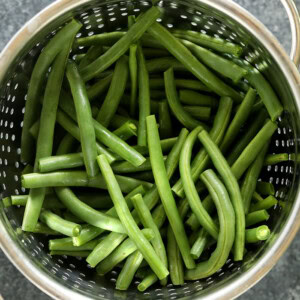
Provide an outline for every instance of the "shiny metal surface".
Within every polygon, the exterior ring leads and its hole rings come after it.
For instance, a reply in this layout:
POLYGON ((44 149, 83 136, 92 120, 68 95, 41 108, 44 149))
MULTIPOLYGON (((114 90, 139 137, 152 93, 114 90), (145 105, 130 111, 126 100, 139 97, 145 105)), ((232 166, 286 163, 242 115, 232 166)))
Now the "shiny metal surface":
MULTIPOLYGON (((117 273, 113 272, 108 279, 99 278, 78 259, 52 258, 47 254, 46 239, 30 234, 16 234, 15 229, 20 226, 21 216, 20 211, 14 208, 4 209, 0 200, 0 243, 3 250, 24 275, 46 293, 57 299, 127 299, 131 298, 150 299, 231 299, 238 296, 265 275, 281 256, 295 235, 300 225, 300 207, 298 165, 291 161, 285 164, 265 168, 261 178, 275 183, 278 198, 286 201, 285 209, 276 208, 273 212, 270 224, 274 233, 269 242, 252 251, 241 266, 230 261, 214 276, 205 280, 188 283, 182 287, 175 287, 168 285, 165 289, 158 286, 140 295, 134 288, 125 293, 113 290, 113 286, 117 273)), ((126 26, 127 18, 126 12, 146 9, 149 2, 70 0, 61 0, 48 7, 24 26, 4 50, 0 57, 0 178, 2 198, 10 194, 23 193, 20 184, 20 175, 22 168, 19 158, 20 134, 24 103, 29 76, 35 60, 43 45, 55 30, 72 16, 78 17, 84 24, 81 35, 91 35, 99 32, 115 30, 126 26)), ((281 98, 287 112, 279 122, 280 129, 272 141, 271 152, 287 151, 291 154, 297 154, 300 126, 299 118, 300 108, 300 92, 299 87, 300 79, 297 69, 276 40, 264 26, 239 6, 228 0, 190 0, 188 1, 165 1, 160 3, 165 7, 166 15, 162 21, 168 27, 177 26, 204 30, 209 34, 215 34, 242 44, 248 44, 245 58, 258 68, 272 83, 273 87, 281 98)), ((293 34, 292 58, 297 65, 299 61, 299 22, 296 11, 291 10, 288 16, 294 18, 291 26, 293 34)), ((295 9, 291 0, 283 1, 286 8, 295 9)))

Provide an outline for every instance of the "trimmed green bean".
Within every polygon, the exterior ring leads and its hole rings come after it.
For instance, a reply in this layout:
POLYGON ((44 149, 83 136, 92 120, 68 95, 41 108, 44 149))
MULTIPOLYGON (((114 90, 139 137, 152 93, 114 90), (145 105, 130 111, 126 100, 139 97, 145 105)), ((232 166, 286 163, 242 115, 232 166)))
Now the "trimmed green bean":
POLYGON ((129 236, 136 244, 138 249, 142 254, 144 258, 160 280, 164 278, 170 273, 166 269, 150 244, 141 233, 141 232, 134 220, 123 197, 121 190, 113 172, 105 156, 100 154, 97 159, 100 168, 107 185, 109 192, 114 204, 119 217, 122 223, 126 229, 129 236))
MULTIPOLYGON (((229 195, 224 185, 214 172, 213 170, 209 169, 202 173, 201 180, 205 183, 216 206, 218 214, 220 226, 220 231, 216 249, 208 260, 198 264, 195 269, 186 271, 185 279, 190 280, 202 279, 210 276, 220 269, 226 262, 235 241, 235 213, 229 197, 229 195)), ((243 246, 242 252, 245 250, 243 246)), ((233 198, 231 198, 232 202, 233 198)))
POLYGON ((92 101, 104 94, 108 89, 111 83, 111 82, 113 75, 114 74, 110 74, 104 78, 99 80, 94 84, 91 86, 87 88, 87 94, 90 101, 92 101))
MULTIPOLYGON (((99 275, 104 275, 110 271, 117 265, 125 259, 130 255, 137 250, 137 247, 133 240, 129 238, 127 238, 121 245, 114 250, 111 254, 98 264, 96 270, 99 275)), ((144 239, 145 237, 148 243, 149 243, 149 241, 153 239, 154 235, 153 231, 150 229, 142 229, 141 231, 144 239)))
POLYGON ((202 227, 199 231, 198 236, 191 249, 191 254, 194 259, 199 259, 199 258, 204 250, 206 245, 207 245, 208 239, 209 236, 207 231, 203 228, 202 227))
POLYGON ((243 50, 241 46, 227 41, 220 38, 212 37, 208 35, 203 33, 190 30, 181 30, 177 29, 172 31, 172 32, 176 37, 188 40, 192 42, 208 48, 211 49, 215 50, 222 53, 229 53, 239 57, 242 54, 243 50))
MULTIPOLYGON (((39 173, 34 173, 23 175, 21 178, 23 187, 28 188, 51 187, 59 187, 76 186, 91 187, 103 189, 108 189, 104 179, 104 178, 101 174, 89 179, 85 171, 61 171, 59 172, 54 172, 41 174, 39 173)), ((153 185, 150 183, 144 181, 138 180, 128 177, 117 175, 116 177, 121 188, 122 192, 128 193, 138 186, 143 185, 147 189, 151 188, 153 185)))
MULTIPOLYGON (((29 130, 32 125, 37 119, 40 113, 40 109, 39 102, 43 87, 45 76, 50 66, 57 56, 60 51, 65 47, 66 43, 72 39, 81 27, 81 23, 73 19, 73 20, 63 27, 47 44, 39 56, 32 72, 27 95, 27 99, 25 107, 26 113, 24 116, 21 140, 21 159, 23 162, 27 162, 31 161, 34 151, 32 151, 34 144, 34 138, 30 135, 29 130)), ((57 85, 55 93, 59 90, 57 85)), ((59 79, 57 78, 53 76, 53 79, 59 79)))
POLYGON ((253 163, 250 166, 246 172, 244 179, 241 186, 241 194, 244 201, 244 206, 245 214, 247 215, 249 210, 253 194, 254 193, 256 188, 257 188, 258 178, 262 168, 265 155, 266 155, 269 145, 268 141, 267 144, 263 147, 261 151, 257 156, 253 163))
POLYGON ((247 74, 247 71, 231 61, 224 58, 216 54, 211 51, 200 46, 192 42, 187 39, 180 39, 181 43, 185 46, 201 61, 207 66, 221 75, 231 79, 232 81, 236 83, 247 74))
POLYGON ((53 239, 51 241, 50 239, 48 244, 49 250, 53 250, 70 251, 77 251, 75 250, 84 251, 91 251, 96 247, 99 242, 99 239, 90 241, 85 244, 81 246, 74 246, 72 240, 72 238, 68 237, 67 238, 53 239))
POLYGON ((267 210, 278 204, 278 202, 276 198, 274 196, 270 195, 262 201, 255 203, 252 204, 250 208, 250 212, 253 212, 264 209, 267 210))
POLYGON ((33 230, 32 232, 35 233, 39 234, 54 235, 61 235, 61 233, 48 227, 47 225, 43 223, 37 222, 36 226, 33 230))
POLYGON ((216 240, 218 236, 218 228, 210 216, 207 212, 203 207, 202 203, 195 187, 194 182, 192 178, 190 162, 191 162, 192 150, 198 136, 198 134, 204 129, 201 127, 196 127, 189 135, 185 142, 181 152, 180 159, 179 168, 185 194, 187 198, 192 211, 196 215, 199 222, 209 233, 212 237, 213 236, 216 240))
POLYGON ((252 198, 253 196, 253 200, 257 201, 255 202, 260 202, 264 200, 264 198, 259 194, 255 191, 255 193, 254 191, 252 198))
POLYGON ((105 70, 110 66, 127 51, 131 44, 137 41, 149 27, 161 14, 160 9, 156 7, 152 7, 143 14, 132 26, 123 37, 119 40, 108 50, 101 56, 92 63, 86 67, 82 69, 82 75, 85 81, 87 81, 93 78, 105 70))
POLYGON ((147 30, 154 38, 155 38, 174 56, 194 75, 202 82, 216 93, 221 96, 230 96, 234 100, 238 102, 242 101, 240 94, 230 87, 223 82, 202 64, 184 45, 165 28, 161 25, 155 21, 147 30))
POLYGON ((147 289, 152 285, 158 281, 158 279, 156 275, 152 272, 151 272, 146 276, 145 276, 138 286, 137 288, 140 292, 144 292, 147 289))
POLYGON ((147 61, 146 66, 147 69, 149 73, 157 73, 164 72, 170 68, 172 68, 176 71, 187 71, 187 70, 184 65, 175 58, 168 56, 170 57, 165 57, 152 59, 147 61))
POLYGON ((204 129, 198 136, 201 142, 205 148, 209 155, 215 167, 221 176, 229 193, 234 209, 236 217, 236 226, 235 235, 236 237, 234 245, 234 260, 239 261, 243 259, 245 238, 245 217, 244 212, 243 201, 241 195, 239 186, 237 180, 233 171, 230 167, 217 146, 210 137, 208 133, 204 129))
MULTIPOLYGON (((229 122, 232 108, 232 100, 228 97, 221 97, 220 102, 217 113, 214 120, 213 126, 209 134, 213 141, 218 145, 221 143, 223 136, 229 122)), ((210 160, 209 156, 205 149, 201 149, 197 154, 193 160, 191 166, 192 177, 194 182, 196 181, 207 166, 210 160)), ((177 195, 182 198, 184 197, 184 191, 181 178, 176 183, 172 188, 172 191, 177 195)))
POLYGON ((227 130, 223 140, 220 146, 221 152, 225 153, 232 144, 235 139, 239 133, 241 128, 247 119, 250 113, 256 98, 256 91, 251 88, 250 88, 247 93, 243 101, 237 111, 227 130))
MULTIPOLYGON (((43 157, 46 157, 52 154, 53 149, 55 122, 56 124, 56 116, 62 83, 63 81, 66 64, 72 42, 76 32, 74 32, 73 37, 66 40, 66 45, 57 56, 52 66, 51 72, 50 72, 45 90, 43 101, 38 134, 36 146, 36 150, 34 166, 34 172, 38 171, 38 160, 43 157)), ((34 229, 38 220, 41 210, 46 192, 44 188, 30 190, 23 217, 22 226, 23 231, 30 231, 34 229)), ((26 109, 34 110, 30 106, 26 109)), ((26 108, 28 103, 26 102, 26 108)), ((25 126, 25 118, 24 120, 24 124, 25 126)), ((23 130, 25 130, 24 126, 23 130)))
POLYGON ((131 121, 127 121, 121 126, 117 129, 113 131, 113 135, 114 134, 124 141, 125 141, 134 136, 137 136, 137 126, 131 121))
POLYGON ((80 225, 63 219, 59 216, 47 210, 42 210, 40 216, 40 220, 44 223, 51 229, 71 237, 77 236, 79 235, 81 231, 81 227, 80 225))
POLYGON ((86 53, 79 63, 79 69, 81 69, 84 67, 85 67, 91 63, 101 55, 104 51, 103 52, 103 47, 100 45, 94 45, 96 46, 91 46, 86 53))
POLYGON ((268 182, 266 182, 258 181, 256 187, 257 192, 262 195, 270 195, 274 196, 275 194, 275 188, 273 184, 268 182))
POLYGON ((196 265, 190 255, 190 248, 183 224, 178 212, 174 198, 172 194, 170 185, 165 165, 163 159, 162 153, 159 141, 159 135, 156 121, 154 115, 147 117, 147 134, 149 149, 150 158, 154 176, 156 185, 162 202, 164 206, 167 216, 173 230, 184 261, 187 268, 192 268, 196 265))
POLYGON ((246 227, 251 227, 249 226, 255 225, 258 223, 260 223, 268 220, 270 216, 266 210, 264 209, 256 211, 250 213, 246 215, 246 227))
POLYGON ((277 129, 277 125, 270 120, 269 120, 246 147, 245 148, 237 159, 233 164, 231 167, 232 172, 237 179, 239 179, 261 151, 266 143, 267 143, 277 129))
POLYGON ((191 115, 191 116, 196 118, 202 121, 207 121, 210 119, 211 113, 211 109, 210 107, 192 106, 183 106, 184 110, 191 115))
POLYGON ((265 110, 261 110, 257 116, 253 121, 251 124, 242 135, 241 137, 234 146, 231 150, 227 158, 228 164, 231 166, 238 158, 242 152, 255 136, 264 124, 267 115, 265 110))
POLYGON ((256 228, 246 230, 246 243, 257 243, 261 241, 264 241, 268 239, 270 235, 270 230, 267 225, 263 225, 256 228))
POLYGON ((149 75, 146 66, 141 46, 138 46, 137 50, 138 68, 138 74, 139 78, 138 83, 139 95, 138 99, 139 109, 139 115, 138 136, 138 140, 137 144, 141 146, 147 146, 146 127, 146 118, 150 113, 150 96, 149 79, 149 75))
POLYGON ((169 104, 170 108, 176 117, 179 121, 181 123, 186 127, 189 129, 193 129, 198 126, 202 126, 206 128, 206 126, 202 123, 195 119, 188 113, 184 110, 179 100, 176 89, 174 78, 174 73, 172 67, 165 72, 164 73, 165 86, 168 104, 169 104))
POLYGON ((66 75, 68 79, 74 101, 77 118, 80 134, 80 138, 84 161, 88 176, 93 177, 99 172, 96 162, 97 151, 96 144, 96 138, 91 111, 91 109, 88 98, 85 86, 79 74, 78 68, 74 62, 69 61, 66 72, 66 75))
POLYGON ((166 138, 172 136, 172 123, 169 111, 169 109, 167 101, 163 101, 158 104, 159 122, 159 127, 160 137, 162 138, 166 138))
POLYGON ((282 153, 278 154, 271 154, 267 155, 264 162, 264 166, 273 165, 288 161, 289 161, 289 154, 287 153, 282 153))
POLYGON ((191 90, 184 89, 180 89, 179 92, 179 97, 180 101, 184 104, 196 106, 207 106, 212 107, 214 108, 218 106, 218 102, 215 97, 208 95, 201 94, 195 91, 191 90))
POLYGON ((96 120, 100 123, 105 127, 108 127, 112 118, 113 118, 116 112, 124 92, 128 76, 128 57, 122 56, 117 62, 115 68, 109 89, 98 113, 96 120))
POLYGON ((134 44, 130 46, 129 51, 129 69, 131 82, 131 86, 130 105, 130 115, 135 117, 135 113, 137 104, 137 88, 138 84, 137 77, 138 68, 137 61, 137 49, 138 45, 134 44))

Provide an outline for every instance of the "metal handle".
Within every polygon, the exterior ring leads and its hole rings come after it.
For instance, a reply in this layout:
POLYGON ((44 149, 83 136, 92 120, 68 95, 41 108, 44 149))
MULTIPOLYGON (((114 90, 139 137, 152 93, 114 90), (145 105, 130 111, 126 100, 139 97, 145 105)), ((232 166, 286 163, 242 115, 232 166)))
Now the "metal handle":
POLYGON ((292 43, 291 48, 290 57, 297 67, 299 67, 300 61, 300 19, 298 10, 293 0, 280 0, 283 5, 287 13, 289 20, 291 29, 292 37, 292 43))

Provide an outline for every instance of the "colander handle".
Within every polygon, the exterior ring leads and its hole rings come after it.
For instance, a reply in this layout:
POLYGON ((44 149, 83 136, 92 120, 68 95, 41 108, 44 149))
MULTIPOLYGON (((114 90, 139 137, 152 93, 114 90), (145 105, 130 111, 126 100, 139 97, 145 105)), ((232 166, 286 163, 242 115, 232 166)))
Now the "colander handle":
POLYGON ((297 67, 299 67, 300 61, 300 19, 298 10, 294 2, 294 0, 280 0, 283 5, 287 13, 289 20, 291 29, 292 37, 292 42, 290 54, 290 57, 297 67))

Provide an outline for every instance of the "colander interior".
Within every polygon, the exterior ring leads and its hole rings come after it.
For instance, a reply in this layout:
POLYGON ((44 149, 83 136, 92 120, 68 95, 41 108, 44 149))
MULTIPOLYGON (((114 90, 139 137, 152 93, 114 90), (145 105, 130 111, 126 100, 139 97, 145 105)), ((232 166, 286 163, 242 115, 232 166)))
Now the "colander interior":
MULTIPOLYGON (((295 196, 296 168, 295 159, 297 152, 297 123, 299 119, 290 87, 280 68, 264 47, 245 29, 223 14, 195 1, 161 1, 160 5, 165 8, 164 18, 157 20, 169 28, 191 29, 229 40, 242 45, 247 48, 243 56, 261 71, 271 83, 284 104, 286 111, 278 121, 279 129, 273 137, 269 151, 271 153, 279 153, 286 152, 290 154, 290 161, 276 165, 264 167, 261 177, 263 181, 273 182, 276 189, 276 197, 287 204, 283 207, 275 207, 268 222, 273 233, 268 243, 253 247, 249 247, 246 258, 241 265, 228 260, 225 266, 213 276, 204 280, 187 283, 179 288, 170 284, 163 288, 159 284, 143 293, 136 292, 136 287, 139 281, 135 281, 132 287, 126 292, 115 291, 114 287, 118 273, 116 269, 104 278, 97 276, 94 271, 89 268, 84 260, 67 257, 51 257, 48 253, 46 237, 25 233, 17 234, 16 229, 21 226, 23 212, 22 208, 11 207, 4 209, 0 200, 0 218, 11 236, 28 258, 33 261, 37 268, 42 270, 55 281, 83 295, 98 299, 131 299, 135 298, 144 299, 177 299, 200 296, 217 288, 221 287, 253 266, 259 257, 272 246, 280 232, 290 212, 295 196)), ((1 198, 14 194, 22 194, 27 192, 21 187, 20 176, 24 166, 20 161, 20 141, 25 102, 29 79, 35 62, 45 43, 55 34, 56 30, 70 18, 70 14, 65 14, 48 26, 47 32, 28 43, 7 73, 0 91, 0 167, 1 198)), ((151 6, 149 1, 91 1, 89 5, 83 5, 71 13, 84 24, 78 36, 90 36, 98 33, 119 30, 127 28, 127 14, 137 14, 151 6)))

